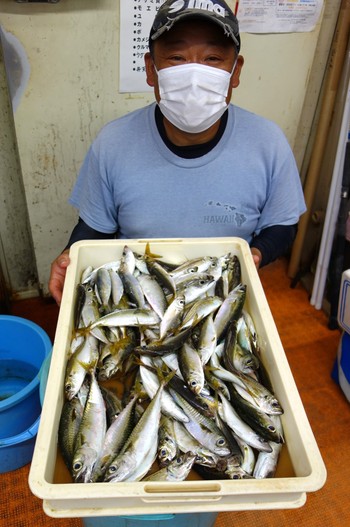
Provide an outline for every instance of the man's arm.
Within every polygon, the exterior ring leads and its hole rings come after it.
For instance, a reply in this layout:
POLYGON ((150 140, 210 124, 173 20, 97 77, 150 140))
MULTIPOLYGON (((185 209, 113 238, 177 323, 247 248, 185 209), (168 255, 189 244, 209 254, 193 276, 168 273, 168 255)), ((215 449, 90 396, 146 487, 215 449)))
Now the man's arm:
POLYGON ((286 253, 291 246, 295 238, 297 231, 297 224, 292 225, 279 225, 268 227, 260 232, 260 234, 254 237, 250 245, 252 250, 253 255, 258 254, 256 250, 260 252, 261 256, 261 259, 259 263, 259 267, 262 267, 275 260, 286 253))
POLYGON ((90 227, 80 218, 72 232, 67 245, 63 251, 51 264, 51 272, 48 287, 52 296, 58 305, 60 305, 62 297, 63 288, 66 274, 66 270, 69 264, 69 249, 71 245, 77 241, 87 239, 111 239, 115 237, 115 234, 102 233, 90 227))
POLYGON ((97 240, 104 239, 113 239, 116 235, 113 233, 103 233, 96 230, 92 228, 88 225, 79 217, 78 223, 77 223, 72 232, 65 250, 69 248, 74 243, 81 240, 93 239, 97 240))

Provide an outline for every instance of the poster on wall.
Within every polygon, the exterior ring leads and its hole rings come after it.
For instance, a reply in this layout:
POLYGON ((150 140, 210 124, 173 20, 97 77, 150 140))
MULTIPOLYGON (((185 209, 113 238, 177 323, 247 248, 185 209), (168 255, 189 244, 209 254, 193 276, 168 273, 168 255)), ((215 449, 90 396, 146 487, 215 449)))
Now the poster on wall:
POLYGON ((120 0, 120 57, 119 90, 121 93, 130 92, 150 92, 154 90, 146 84, 146 76, 144 60, 144 55, 148 50, 148 39, 151 26, 157 11, 165 0, 120 0))
POLYGON ((241 32, 262 33, 301 32, 313 31, 319 19, 323 5, 323 0, 237 0, 235 3, 235 9, 239 23, 241 32))
MULTIPOLYGON (((120 0, 120 50, 119 93, 152 92, 153 88, 149 87, 146 82, 146 76, 144 60, 144 55, 148 50, 148 39, 151 26, 158 9, 166 0, 120 0)), ((231 0, 227 2, 237 15, 241 32, 264 33, 293 32, 300 32, 311 31, 317 23, 323 6, 323 0, 231 0)), ((207 9, 215 5, 215 0, 183 0, 195 8, 201 8, 205 5, 207 9)))

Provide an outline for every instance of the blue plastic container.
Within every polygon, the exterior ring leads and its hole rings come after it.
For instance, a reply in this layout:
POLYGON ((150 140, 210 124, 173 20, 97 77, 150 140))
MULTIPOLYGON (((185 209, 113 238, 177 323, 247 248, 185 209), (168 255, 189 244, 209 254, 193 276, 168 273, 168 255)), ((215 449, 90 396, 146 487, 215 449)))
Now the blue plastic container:
POLYGON ((172 514, 156 515, 128 516, 83 518, 84 527, 213 527, 215 523, 218 513, 216 512, 209 512, 205 513, 172 514))
POLYGON ((40 382, 39 371, 46 357, 50 353, 52 346, 50 339, 44 330, 36 324, 20 317, 5 315, 0 315, 0 438, 9 438, 26 431, 32 426, 41 412, 39 389, 40 382))
POLYGON ((4 472, 18 468, 30 462, 32 456, 41 413, 40 388, 40 379, 39 372, 46 357, 50 354, 52 346, 50 339, 44 330, 36 324, 20 317, 5 315, 0 315, 0 472, 4 472))
POLYGON ((12 437, 0 439, 0 473, 3 473, 15 470, 29 463, 32 458, 40 420, 40 416, 36 419, 35 423, 24 432, 12 437))

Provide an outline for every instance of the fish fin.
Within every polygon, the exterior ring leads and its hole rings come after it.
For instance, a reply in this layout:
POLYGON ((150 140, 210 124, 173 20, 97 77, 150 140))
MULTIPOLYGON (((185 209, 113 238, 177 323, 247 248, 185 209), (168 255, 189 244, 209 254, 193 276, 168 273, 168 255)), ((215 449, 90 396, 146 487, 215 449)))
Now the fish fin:
POLYGON ((163 257, 161 256, 163 255, 159 255, 151 252, 150 247, 150 245, 148 241, 146 244, 145 250, 145 254, 144 254, 146 259, 151 259, 155 260, 163 257))

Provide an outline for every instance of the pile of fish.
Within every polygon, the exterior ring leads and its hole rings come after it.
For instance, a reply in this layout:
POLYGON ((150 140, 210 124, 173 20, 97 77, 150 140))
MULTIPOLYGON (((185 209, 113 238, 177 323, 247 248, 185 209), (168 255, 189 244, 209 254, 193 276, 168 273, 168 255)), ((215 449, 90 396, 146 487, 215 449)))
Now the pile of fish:
POLYGON ((217 257, 206 256, 189 260, 179 265, 165 262, 161 255, 152 254, 148 245, 144 254, 140 254, 125 246, 121 257, 98 268, 89 267, 83 271, 76 293, 74 317, 74 330, 65 372, 65 400, 60 418, 58 443, 64 460, 75 482, 164 481, 184 481, 193 470, 205 479, 273 478, 284 439, 281 420, 283 409, 273 393, 268 375, 260 359, 261 345, 252 319, 245 306, 247 285, 242 283, 241 264, 238 257, 230 253, 217 257), (123 386, 122 395, 117 391, 118 381, 123 386))

